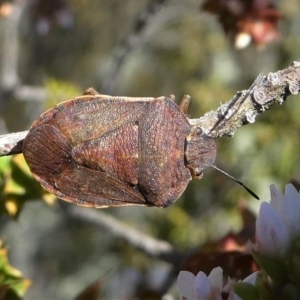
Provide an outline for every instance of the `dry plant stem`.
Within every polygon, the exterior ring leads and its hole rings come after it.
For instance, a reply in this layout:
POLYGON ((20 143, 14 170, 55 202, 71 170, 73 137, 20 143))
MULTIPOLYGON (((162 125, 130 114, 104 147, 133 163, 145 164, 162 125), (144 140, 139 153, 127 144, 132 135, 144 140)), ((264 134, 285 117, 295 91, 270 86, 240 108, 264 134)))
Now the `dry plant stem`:
POLYGON ((197 124, 205 133, 211 137, 233 136, 238 128, 249 123, 254 123, 257 115, 269 109, 272 104, 282 104, 290 94, 294 95, 298 94, 300 87, 300 62, 294 61, 290 67, 274 73, 270 73, 266 76, 260 74, 248 90, 237 92, 235 96, 228 102, 222 105, 215 111, 209 112, 199 119, 193 119, 189 121, 193 124, 197 124))
POLYGON ((152 237, 142 233, 135 229, 127 225, 106 213, 101 210, 89 209, 71 205, 66 205, 66 212, 72 217, 77 219, 75 220, 81 219, 85 222, 89 222, 94 224, 100 227, 111 234, 115 238, 121 238, 130 244, 130 245, 146 254, 160 259, 173 265, 177 262, 182 260, 185 255, 173 248, 173 246, 167 242, 160 240, 156 239, 152 237))
MULTIPOLYGON (((254 123, 257 115, 269 109, 272 104, 282 104, 290 94, 295 95, 300 91, 300 62, 294 61, 290 67, 274 73, 269 73, 266 77, 260 74, 248 90, 240 91, 229 101, 221 106, 215 111, 208 112, 202 117, 198 119, 189 119, 191 124, 197 124, 205 133, 211 137, 233 136, 238 128, 249 123, 254 123)), ((22 140, 26 137, 27 131, 13 133, 0 136, 0 156, 4 156, 22 153, 22 140)))
POLYGON ((47 96, 47 92, 44 88, 25 85, 21 84, 18 72, 18 68, 20 52, 20 38, 19 34, 22 15, 26 12, 28 3, 25 1, 15 1, 13 5, 13 9, 11 14, 3 20, 3 39, 0 44, 1 61, 0 66, 0 111, 4 107, 7 102, 12 96, 20 101, 44 101, 47 96))
POLYGON ((68 215, 76 220, 80 219, 95 225, 104 230, 114 238, 119 238, 124 240, 133 247, 149 256, 157 258, 165 262, 169 263, 171 267, 165 279, 161 281, 159 291, 162 295, 165 294, 173 283, 178 274, 181 269, 183 263, 196 253, 199 251, 199 246, 191 249, 187 249, 184 251, 180 251, 167 242, 165 241, 156 239, 124 224, 124 222, 120 221, 102 210, 99 210, 84 208, 67 204, 62 204, 62 206, 68 215))
POLYGON ((22 146, 23 140, 26 136, 28 132, 29 131, 23 131, 21 132, 13 133, 2 135, 0 137, 0 156, 14 155, 15 154, 22 153, 22 146))
POLYGON ((1 41, 1 48, 2 52, 1 63, 2 65, 0 69, 1 72, 0 77, 0 85, 2 90, 6 91, 11 90, 18 84, 19 80, 18 74, 17 70, 19 54, 19 26, 21 18, 25 5, 23 1, 13 6, 15 7, 12 12, 4 21, 4 23, 3 30, 4 28, 3 37, 3 41, 1 41))
POLYGON ((133 24, 131 31, 116 49, 113 56, 112 61, 108 74, 106 74, 105 78, 102 84, 102 88, 101 92, 108 94, 112 94, 119 74, 122 67, 128 56, 132 51, 132 50, 137 48, 143 37, 143 33, 149 24, 151 19, 163 6, 168 0, 150 0, 145 10, 140 13, 137 18, 133 24))

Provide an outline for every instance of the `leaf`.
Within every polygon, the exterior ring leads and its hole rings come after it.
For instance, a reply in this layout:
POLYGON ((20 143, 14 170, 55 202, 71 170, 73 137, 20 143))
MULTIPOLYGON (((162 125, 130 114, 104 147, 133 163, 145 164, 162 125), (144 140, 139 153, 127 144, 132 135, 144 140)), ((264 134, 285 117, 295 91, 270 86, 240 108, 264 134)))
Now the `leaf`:
POLYGON ((259 299, 259 293, 257 287, 256 287, 249 283, 240 282, 232 285, 233 289, 233 290, 241 299, 248 300, 259 299))
POLYGON ((43 198, 48 204, 52 204, 56 197, 48 193, 40 187, 40 186, 32 176, 26 163, 22 155, 16 155, 12 157, 5 157, 1 158, 0 163, 0 216, 6 214, 14 218, 17 218, 24 204, 28 201, 39 199, 43 198))
POLYGON ((7 254, 7 250, 2 246, 2 242, 0 240, 0 295, 1 299, 23 299, 24 295, 31 283, 29 279, 24 279, 20 271, 11 266, 8 261, 7 254))
POLYGON ((282 261, 267 257, 253 251, 252 254, 254 258, 261 268, 264 269, 267 274, 274 280, 280 282, 286 282, 288 277, 288 272, 287 267, 284 261, 282 261))

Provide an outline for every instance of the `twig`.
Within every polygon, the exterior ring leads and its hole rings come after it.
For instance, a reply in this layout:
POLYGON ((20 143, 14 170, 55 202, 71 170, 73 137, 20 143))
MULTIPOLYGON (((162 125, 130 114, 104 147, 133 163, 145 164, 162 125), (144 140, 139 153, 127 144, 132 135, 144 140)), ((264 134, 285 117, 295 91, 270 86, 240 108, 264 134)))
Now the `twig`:
POLYGON ((109 233, 115 238, 121 238, 128 242, 130 245, 146 254, 157 258, 169 263, 173 265, 177 264, 182 261, 186 254, 175 249, 172 245, 167 242, 160 240, 156 239, 141 232, 127 225, 106 213, 101 210, 97 210, 85 208, 80 207, 71 205, 66 205, 66 212, 72 217, 77 219, 75 220, 81 219, 85 222, 89 222, 99 226, 109 233))
MULTIPOLYGON (((269 109, 274 103, 282 104, 290 94, 295 95, 299 92, 300 86, 300 62, 295 61, 287 68, 277 72, 268 74, 267 76, 259 75, 251 87, 247 90, 237 92, 235 96, 229 101, 221 106, 215 111, 208 112, 202 117, 198 119, 189 119, 191 124, 196 124, 208 135, 212 137, 232 136, 240 126, 250 123, 254 123, 257 115, 269 109)), ((0 136, 0 156, 16 154, 22 152, 21 145, 23 140, 27 133, 25 130, 24 132, 14 133, 0 136)))
POLYGON ((27 101, 44 102, 47 97, 48 96, 47 91, 45 88, 37 86, 23 85, 19 85, 14 88, 13 96, 20 101, 27 101))
POLYGON ((13 5, 12 13, 4 19, 3 34, 3 40, 0 44, 1 51, 0 78, 0 111, 12 96, 21 101, 44 101, 47 96, 47 92, 45 88, 26 85, 22 85, 19 77, 18 70, 20 51, 19 52, 20 45, 19 28, 22 17, 22 15, 28 4, 26 1, 16 1, 13 5))
POLYGON ((0 156, 12 155, 15 154, 22 153, 22 143, 28 132, 29 131, 23 131, 21 132, 13 133, 2 135, 0 137, 0 156))
POLYGON ((109 68, 109 73, 106 75, 101 87, 101 92, 108 94, 112 93, 116 82, 118 77, 119 71, 122 67, 125 60, 132 50, 135 49, 142 39, 142 35, 154 14, 158 12, 163 6, 167 0, 150 0, 148 4, 146 9, 139 15, 134 23, 130 33, 126 37, 115 50, 112 60, 112 62, 109 68))
POLYGON ((174 281, 185 262, 199 252, 200 248, 198 246, 180 251, 167 242, 162 240, 156 239, 129 226, 118 220, 114 217, 101 210, 90 209, 62 203, 62 207, 68 215, 72 218, 93 224, 103 229, 114 238, 119 238, 124 240, 131 246, 140 251, 146 255, 159 259, 170 264, 170 270, 165 279, 161 281, 158 290, 162 295, 167 292, 174 281))
POLYGON ((15 4, 11 14, 4 20, 4 37, 2 43, 2 56, 1 61, 2 63, 0 79, 0 85, 2 90, 11 90, 19 83, 18 70, 19 48, 19 24, 21 19, 21 15, 24 9, 25 1, 22 1, 17 4, 15 4))
POLYGON ((287 68, 264 76, 261 74, 257 77, 254 83, 249 89, 238 92, 236 94, 231 100, 221 106, 215 111, 209 112, 199 119, 190 120, 191 123, 200 126, 203 131, 212 137, 233 136, 238 128, 249 123, 254 123, 257 115, 269 109, 274 104, 282 104, 290 94, 297 95, 300 89, 300 62, 295 61, 287 68))
POLYGON ((256 79, 253 85, 247 90, 237 92, 233 98, 228 102, 222 105, 215 111, 209 112, 199 119, 190 120, 191 123, 196 124, 201 127, 201 129, 211 137, 221 137, 227 135, 232 137, 238 128, 249 123, 254 123, 257 115, 269 109, 274 104, 282 104, 290 94, 297 95, 300 89, 300 62, 294 61, 290 67, 274 73, 270 73, 266 76, 260 74, 256 79))
POLYGON ((6 104, 11 97, 11 95, 19 82, 18 68, 19 52, 19 25, 21 20, 21 16, 24 10, 26 1, 20 1, 13 6, 12 13, 4 20, 3 33, 3 40, 0 45, 1 60, 0 69, 0 111, 4 108, 6 104))

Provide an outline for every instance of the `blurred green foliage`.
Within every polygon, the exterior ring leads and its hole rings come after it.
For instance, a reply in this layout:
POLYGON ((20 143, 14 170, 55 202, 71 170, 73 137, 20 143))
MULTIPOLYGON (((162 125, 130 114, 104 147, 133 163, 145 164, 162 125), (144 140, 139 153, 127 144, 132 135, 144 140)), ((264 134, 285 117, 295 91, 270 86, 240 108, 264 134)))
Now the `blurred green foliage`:
POLYGON ((3 246, 0 240, 1 245, 0 248, 0 295, 1 299, 7 299, 14 300, 23 299, 24 295, 31 283, 28 279, 24 279, 21 272, 11 266, 8 261, 7 254, 7 250, 3 246))
POLYGON ((7 214, 13 218, 17 218, 20 213, 23 206, 27 201, 35 200, 39 199, 43 199, 51 205, 56 198, 56 197, 43 190, 41 187, 32 176, 26 163, 22 155, 16 155, 12 157, 2 157, 0 161, 1 194, 0 195, 0 216, 7 214))
POLYGON ((47 98, 45 101, 45 109, 51 108, 52 107, 56 105, 57 103, 70 99, 76 95, 80 96, 83 92, 74 83, 60 80, 53 78, 48 78, 45 82, 45 88, 48 92, 47 94, 47 98))

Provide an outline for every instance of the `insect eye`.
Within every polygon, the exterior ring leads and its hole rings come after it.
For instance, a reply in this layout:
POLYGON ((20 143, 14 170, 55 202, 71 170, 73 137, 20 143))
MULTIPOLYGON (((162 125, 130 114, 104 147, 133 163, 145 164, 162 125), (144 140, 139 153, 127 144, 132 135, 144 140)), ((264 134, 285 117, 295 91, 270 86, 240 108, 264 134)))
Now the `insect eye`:
POLYGON ((199 127, 196 128, 196 133, 197 135, 201 135, 202 133, 202 129, 199 127))

